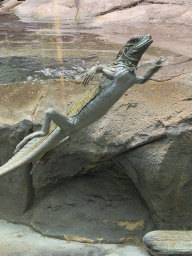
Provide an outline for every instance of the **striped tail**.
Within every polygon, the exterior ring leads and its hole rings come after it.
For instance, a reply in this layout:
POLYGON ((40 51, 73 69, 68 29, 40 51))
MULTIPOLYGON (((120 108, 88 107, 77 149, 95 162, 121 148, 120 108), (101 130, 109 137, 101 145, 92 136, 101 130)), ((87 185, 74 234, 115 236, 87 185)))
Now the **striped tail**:
POLYGON ((1 176, 18 168, 19 167, 32 161, 31 154, 29 154, 31 151, 31 146, 36 143, 39 139, 40 138, 35 138, 30 141, 19 151, 6 163, 2 166, 0 168, 0 176, 1 176))
POLYGON ((54 123, 50 128, 49 133, 47 136, 34 138, 28 142, 25 146, 14 155, 7 163, 0 167, 0 176, 1 176, 18 168, 21 166, 37 160, 41 158, 47 151, 63 139, 63 138, 62 134, 58 132, 58 128, 54 123))

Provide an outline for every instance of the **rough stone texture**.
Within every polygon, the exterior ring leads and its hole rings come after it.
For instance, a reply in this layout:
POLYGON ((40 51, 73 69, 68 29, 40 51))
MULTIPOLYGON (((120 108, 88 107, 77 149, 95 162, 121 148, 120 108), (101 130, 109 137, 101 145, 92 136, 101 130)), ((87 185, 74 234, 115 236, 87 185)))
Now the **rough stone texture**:
MULTIPOLYGON (((187 17, 187 12, 188 8, 187 6, 176 5, 148 4, 142 4, 135 7, 122 10, 118 10, 101 16, 94 19, 94 24, 100 23, 101 24, 105 22, 110 22, 114 21, 119 22, 119 21, 129 23, 152 23, 154 24, 158 22, 162 22, 171 23, 175 21, 179 22, 186 21, 187 17), (170 17, 170 12, 174 13, 174 16, 170 17)), ((189 11, 188 15, 190 15, 189 11)))
MULTIPOLYGON (((191 185, 190 187, 191 179, 191 168, 192 164, 191 159, 192 151, 191 130, 182 135, 174 137, 162 139, 161 141, 151 143, 138 149, 136 149, 117 158, 120 163, 125 167, 129 176, 137 187, 150 208, 153 218, 159 229, 191 229, 191 185)), ((177 134, 178 130, 178 127, 171 131, 177 134)))
MULTIPOLYGON (((0 181, 0 185, 1 189, 0 198, 1 209, 3 214, 7 215, 11 214, 11 219, 14 215, 21 214, 24 212, 26 205, 26 196, 28 192, 29 185, 26 184, 26 180, 25 176, 28 170, 24 167, 17 172, 12 173, 8 176, 3 177, 0 181), (5 198, 7 198, 5 205, 5 198)), ((0 130, 1 130, 0 139, 0 163, 1 165, 8 161, 12 157, 12 153, 14 149, 16 144, 26 135, 31 132, 32 128, 32 122, 29 120, 24 120, 14 125, 1 125, 0 130)))
MULTIPOLYGON (((191 179, 191 147, 191 114, 187 117, 182 115, 191 109, 191 89, 189 89, 189 95, 172 104, 166 106, 166 110, 164 112, 157 114, 157 108, 154 107, 154 115, 156 111, 157 116, 156 117, 161 127, 168 127, 164 138, 161 137, 159 141, 155 141, 149 144, 130 151, 116 158, 123 166, 126 170, 127 173, 141 193, 150 208, 154 220, 158 227, 162 229, 191 229, 191 201, 190 197, 191 193, 190 185, 191 179), (173 122, 177 122, 177 125, 170 127, 173 122), (170 110, 174 108, 176 110, 175 114, 170 110), (184 104, 188 101, 187 105, 184 104), (165 118, 165 112, 167 116, 165 118)), ((172 89, 172 94, 179 99, 186 88, 191 88, 192 85, 190 81, 191 77, 187 83, 187 87, 183 86, 180 87, 181 93, 177 90, 176 95, 172 89)), ((166 90, 164 87, 163 100, 160 107, 163 111, 163 106, 166 101, 166 90)), ((149 94, 148 99, 151 97, 149 94)))
MULTIPOLYGON (((185 1, 169 0, 161 1, 151 0, 137 1, 132 0, 126 1, 97 1, 93 0, 85 1, 76 1, 76 6, 73 1, 70 1, 71 7, 72 8, 64 10, 65 6, 67 6, 64 0, 62 8, 58 7, 59 10, 57 14, 53 13, 54 8, 50 8, 50 15, 47 14, 51 0, 44 1, 47 2, 41 5, 47 7, 41 9, 44 14, 34 14, 38 8, 33 9, 32 4, 40 5, 39 1, 35 0, 31 1, 27 0, 25 2, 14 9, 16 14, 24 21, 29 21, 33 16, 33 21, 37 16, 37 19, 42 19, 46 20, 46 15, 49 20, 55 21, 55 15, 61 20, 69 20, 74 22, 79 20, 83 23, 88 17, 89 21, 85 25, 88 32, 92 34, 94 29, 94 33, 98 35, 105 40, 122 44, 129 38, 132 36, 150 33, 153 37, 154 41, 154 47, 158 47, 157 52, 162 52, 162 55, 172 55, 173 53, 182 54, 189 57, 192 57, 192 51, 191 44, 192 36, 191 27, 192 5, 191 0, 185 1), (162 50, 161 49, 165 49, 169 51, 162 50)), ((62 4, 62 1, 58 2, 62 4)))
POLYGON ((161 4, 172 4, 181 5, 185 5, 190 6, 192 3, 192 1, 190 0, 145 0, 143 1, 156 4, 160 3, 161 4))
MULTIPOLYGON (((95 33, 99 34, 102 38, 109 41, 122 43, 129 36, 129 37, 140 34, 146 34, 148 33, 152 35, 155 43, 153 46, 169 50, 169 52, 166 52, 166 56, 171 55, 175 52, 181 54, 191 57, 192 55, 192 50, 190 42, 192 37, 191 28, 191 22, 192 8, 190 4, 189 6, 183 5, 155 4, 148 4, 144 2, 132 8, 120 10, 115 11, 98 17, 88 22, 87 25, 89 27, 91 26, 95 28, 95 33)), ((165 51, 161 53, 164 55, 165 51)))
POLYGON ((136 238, 141 238, 148 231, 153 229, 154 225, 150 217, 148 209, 139 194, 137 190, 130 180, 123 175, 112 168, 106 167, 100 167, 99 172, 93 173, 89 173, 86 175, 60 181, 61 185, 51 191, 42 198, 37 200, 29 214, 25 216, 23 220, 27 218, 26 222, 30 224, 34 229, 45 235, 59 238, 63 238, 70 241, 88 242, 97 243, 123 243, 136 238))
POLYGON ((165 255, 191 255, 192 251, 192 232, 190 231, 153 231, 146 234, 143 239, 145 244, 149 251, 151 255, 160 255, 158 256, 165 255))
MULTIPOLYGON (((113 13, 116 17, 120 16, 115 11, 117 10, 128 9, 128 10, 135 6, 139 7, 145 4, 152 4, 153 7, 156 8, 156 6, 161 5, 164 11, 168 10, 174 11, 174 6, 185 6, 186 8, 191 7, 192 3, 191 0, 184 1, 174 0, 162 0, 164 1, 156 0, 142 0, 144 1, 136 0, 119 0, 115 1, 109 0, 105 1, 87 0, 74 0, 70 1, 64 0, 60 1, 56 0, 44 0, 40 1, 34 0, 27 0, 19 6, 14 9, 16 14, 23 18, 28 16, 33 18, 37 20, 54 20, 55 17, 64 20, 70 20, 74 19, 79 20, 83 20, 90 19, 96 16, 102 15, 108 13, 113 13)), ((186 9, 185 18, 190 18, 191 13, 190 10, 186 9)), ((151 21, 154 17, 158 17, 152 12, 150 16, 152 16, 151 21)), ((12 1, 10 0, 4 5, 8 5, 12 1)))
POLYGON ((140 0, 118 0, 114 2, 113 0, 103 1, 83 0, 79 0, 78 13, 77 18, 80 19, 89 19, 95 16, 98 16, 108 12, 115 11, 113 10, 119 9, 128 8, 132 6, 132 5, 136 5, 139 1, 140 0))
MULTIPOLYGON (((131 223, 137 227, 135 231, 126 230, 126 226, 120 227, 112 222, 108 222, 108 230, 102 238, 98 230, 98 237, 93 236, 94 225, 89 224, 90 232, 87 236, 83 233, 82 237, 96 241, 99 237, 106 241, 117 241, 117 237, 109 236, 111 228, 115 228, 120 242, 124 234, 138 236, 153 228, 153 224, 148 216, 148 210, 140 210, 141 214, 137 217, 135 212, 129 209, 130 200, 126 199, 129 194, 124 190, 120 190, 114 185, 120 182, 117 178, 115 183, 107 177, 102 166, 111 171, 109 167, 114 160, 113 165, 132 180, 148 205, 154 221, 158 228, 191 228, 191 197, 190 184, 191 162, 191 109, 192 81, 191 73, 166 81, 160 82, 150 81, 142 86, 136 85, 128 91, 102 119, 82 131, 65 145, 63 149, 55 153, 47 163, 42 163, 34 169, 33 179, 36 195, 34 206, 30 212, 19 217, 15 216, 16 206, 9 204, 8 199, 12 200, 13 196, 9 194, 5 195, 8 188, 14 194, 13 185, 18 190, 21 183, 23 170, 16 171, 4 177, 2 189, 2 204, 6 207, 0 211, 2 217, 31 225, 36 229, 45 234, 61 237, 62 231, 56 231, 60 223, 70 223, 65 206, 72 207, 74 214, 79 211, 79 216, 85 217, 87 223, 91 221, 100 223, 106 219, 115 219, 112 211, 108 212, 106 201, 112 200, 112 207, 116 208, 114 214, 118 216, 124 212, 128 213, 116 218, 116 223, 131 223), (82 196, 77 192, 79 186, 87 189, 86 199, 82 201, 86 206, 82 208, 78 199, 76 204, 75 196, 84 197, 82 192, 82 196), (104 207, 102 214, 98 212, 98 219, 91 211, 95 208, 89 208, 94 199, 98 208, 104 207), (92 174, 99 171, 103 173, 97 175, 96 187, 90 185, 91 179, 87 173, 92 174), (105 183, 104 187, 114 187, 112 198, 110 190, 100 190, 99 185, 105 183), (72 177, 77 174, 83 176, 70 181, 68 179, 65 184, 65 178, 72 177), (118 194, 118 200, 123 204, 122 208, 116 204, 118 194), (7 212, 8 205, 12 211, 7 212), (53 222, 51 218, 59 220, 53 222), (98 189, 97 194, 93 191, 98 189), (54 186, 59 188, 53 190, 54 186), (140 223, 138 228, 136 222, 140 223), (109 217, 104 219, 105 215, 109 217)), ((53 80, 43 86, 48 90, 40 100, 35 94, 30 94, 37 110, 33 112, 35 128, 41 122, 48 105, 53 106, 57 103, 57 107, 61 112, 66 109, 71 100, 71 96, 79 98, 79 94, 83 91, 79 85, 70 82, 68 86, 63 87, 62 83, 53 80), (61 105, 65 100, 65 106, 61 105), (63 89, 63 97, 61 93, 63 89)), ((80 219, 72 236, 81 236, 83 223, 80 219)), ((124 178, 120 179, 126 188, 131 188, 129 192, 137 194, 133 185, 124 178)), ((133 207, 138 208, 137 204, 143 205, 142 201, 133 201, 133 207)), ((10 124, 8 133, 11 133, 14 126, 10 124)), ((3 145, 2 150, 7 150, 7 145, 3 145)), ((66 236, 70 236, 70 232, 66 231, 66 236)), ((6 90, 10 91, 8 84, 6 90)), ((23 208, 27 204, 24 202, 23 208)))
POLYGON ((58 20, 58 18, 64 20, 73 20, 77 14, 77 10, 75 2, 77 1, 73 0, 69 0, 71 1, 65 0, 53 0, 55 1, 49 0, 43 0, 39 1, 33 0, 27 0, 19 6, 14 9, 16 14, 18 14, 25 19, 25 18, 28 20, 32 19, 39 20, 48 20, 46 21, 53 20, 58 20))
POLYGON ((79 20, 84 20, 89 19, 102 14, 112 11, 116 9, 128 8, 132 6, 137 4, 140 0, 122 0, 114 1, 110 0, 106 1, 84 0, 74 0, 70 1, 64 0, 60 1, 56 0, 52 1, 53 0, 47 0, 39 1, 35 0, 29 1, 31 0, 26 0, 22 5, 15 8, 15 13, 19 15, 19 16, 23 18, 27 18, 31 17, 37 20, 54 20, 54 18, 58 18, 61 20, 70 20, 74 19, 79 20))

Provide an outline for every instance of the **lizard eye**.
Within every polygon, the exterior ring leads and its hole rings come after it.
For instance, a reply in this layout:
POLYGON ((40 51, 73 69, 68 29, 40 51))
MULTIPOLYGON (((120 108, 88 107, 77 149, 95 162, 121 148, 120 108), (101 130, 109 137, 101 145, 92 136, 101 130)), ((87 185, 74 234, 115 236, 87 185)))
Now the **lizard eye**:
POLYGON ((136 43, 137 40, 134 38, 133 37, 130 41, 130 43, 136 43))

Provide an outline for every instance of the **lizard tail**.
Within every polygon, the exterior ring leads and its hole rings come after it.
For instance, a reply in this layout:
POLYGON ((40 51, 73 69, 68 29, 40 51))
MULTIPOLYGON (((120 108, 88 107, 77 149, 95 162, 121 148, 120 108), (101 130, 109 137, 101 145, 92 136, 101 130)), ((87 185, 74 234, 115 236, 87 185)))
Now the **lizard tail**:
POLYGON ((57 145, 62 140, 64 136, 62 131, 59 128, 59 130, 54 127, 53 126, 50 132, 47 136, 41 137, 36 137, 32 139, 10 159, 7 163, 0 167, 0 176, 1 176, 14 170, 20 167, 33 161, 37 161, 49 150, 57 145))
POLYGON ((30 141, 19 151, 6 163, 2 166, 0 168, 0 176, 4 176, 3 175, 12 171, 20 167, 25 164, 29 163, 33 160, 30 153, 29 153, 31 146, 40 138, 35 138, 30 141))

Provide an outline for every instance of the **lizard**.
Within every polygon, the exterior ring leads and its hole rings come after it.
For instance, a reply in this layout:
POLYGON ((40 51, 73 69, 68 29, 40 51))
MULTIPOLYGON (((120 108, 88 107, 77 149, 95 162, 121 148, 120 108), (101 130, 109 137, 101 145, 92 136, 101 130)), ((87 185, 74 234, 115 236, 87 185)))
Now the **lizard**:
POLYGON ((127 42, 118 53, 116 57, 110 66, 103 66, 99 64, 93 67, 85 73, 85 77, 83 81, 84 86, 88 85, 95 75, 101 73, 104 77, 101 83, 81 99, 75 105, 66 115, 59 112, 51 108, 46 111, 44 122, 40 131, 33 132, 24 138, 17 146, 11 159, 0 168, 0 176, 4 175, 26 164, 37 162, 50 150, 56 147, 63 146, 64 142, 75 135, 80 130, 95 122, 108 112, 111 107, 116 103, 127 90, 135 84, 143 84, 149 80, 155 72, 156 72, 161 68, 162 58, 158 59, 153 67, 142 77, 135 75, 135 70, 143 54, 153 42, 151 35, 147 34, 148 35, 134 37, 127 41, 127 42))

